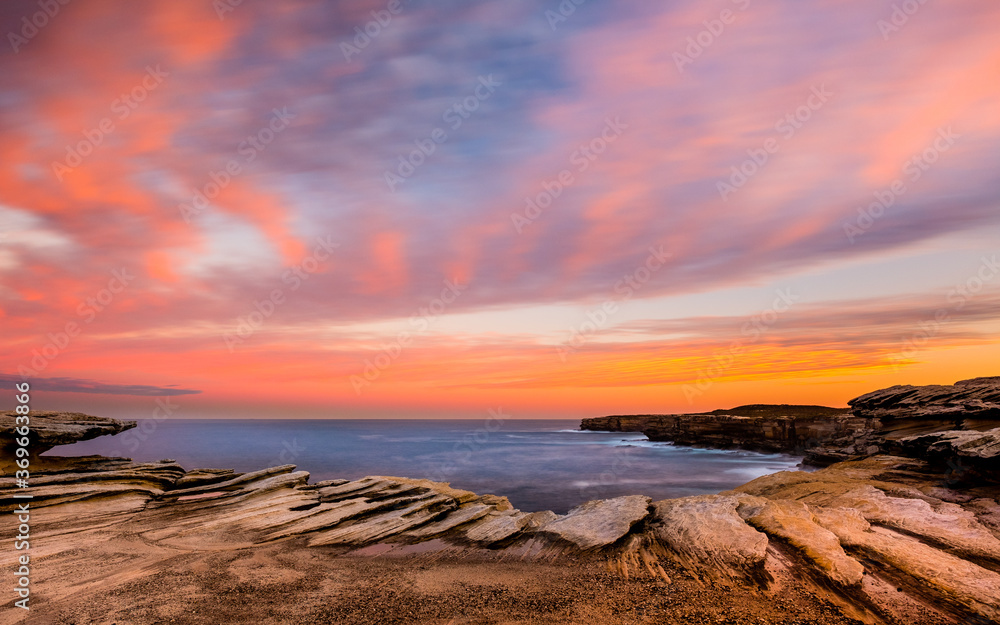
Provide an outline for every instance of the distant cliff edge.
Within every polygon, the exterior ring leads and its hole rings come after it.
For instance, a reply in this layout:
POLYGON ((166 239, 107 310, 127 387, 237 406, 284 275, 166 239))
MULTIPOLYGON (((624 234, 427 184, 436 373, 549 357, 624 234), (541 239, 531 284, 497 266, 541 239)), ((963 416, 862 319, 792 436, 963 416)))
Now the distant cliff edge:
POLYGON ((808 405, 779 405, 755 404, 701 413, 677 414, 619 415, 582 419, 581 430, 640 432, 652 441, 662 441, 685 445, 727 449, 736 448, 758 451, 802 454, 809 464, 826 465, 841 461, 861 459, 879 453, 896 453, 904 446, 903 439, 955 431, 981 432, 1000 426, 1000 377, 982 377, 958 382, 953 385, 895 386, 865 394, 849 402, 850 409, 808 405))

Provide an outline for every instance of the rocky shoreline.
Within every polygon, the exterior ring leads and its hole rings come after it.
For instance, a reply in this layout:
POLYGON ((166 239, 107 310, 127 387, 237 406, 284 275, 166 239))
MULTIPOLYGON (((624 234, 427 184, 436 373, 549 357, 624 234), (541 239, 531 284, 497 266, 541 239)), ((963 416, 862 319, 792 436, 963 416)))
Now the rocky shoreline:
MULTIPOLYGON (((133 611, 154 600, 129 589, 132 581, 166 570, 187 579, 205 553, 280 553, 298 562, 324 558, 343 563, 359 557, 399 563, 416 579, 441 562, 478 564, 464 574, 488 578, 500 563, 516 564, 519 576, 551 575, 551 567, 595 567, 644 587, 645 598, 661 612, 622 617, 611 604, 570 602, 540 621, 486 616, 470 620, 361 616, 363 607, 336 622, 576 622, 784 622, 808 604, 812 623, 1000 623, 1000 486, 997 481, 1000 423, 993 422, 1000 386, 996 377, 945 387, 894 387, 853 399, 850 412, 818 407, 750 407, 704 415, 656 415, 586 420, 584 427, 632 428, 699 444, 729 446, 808 444, 816 458, 849 458, 813 472, 779 472, 724 493, 658 501, 639 495, 588 502, 564 514, 516 511, 504 497, 454 489, 444 483, 385 476, 309 483, 309 474, 290 465, 243 473, 222 469, 186 469, 171 461, 138 464, 127 459, 39 457, 32 473, 32 530, 39 617, 72 619, 73 609, 85 613, 81 597, 121 602, 121 623, 172 622, 133 611), (698 587, 713 596, 702 615, 676 620, 662 606, 701 602, 698 587), (710 604, 728 605, 728 592, 761 609, 747 616, 720 617, 710 604), (797 596, 799 606, 768 613, 768 606, 781 596, 797 596)), ((125 430, 136 423, 65 414, 38 414, 31 421, 39 447, 125 430)), ((14 510, 17 489, 7 466, 0 482, 0 513, 14 510)), ((376 583, 366 601, 373 605, 396 600, 376 583)), ((9 438, 14 417, 0 413, 0 433, 9 438)), ((272 622, 313 622, 291 615, 272 622)), ((175 622, 229 622, 190 617, 175 622)), ((247 573, 251 582, 264 573, 247 573)))
MULTIPOLYGON (((952 432, 985 432, 1000 426, 1000 377, 984 377, 957 382, 953 385, 911 386, 894 386, 863 395, 850 401, 849 408, 793 405, 751 405, 702 413, 649 415, 620 415, 582 419, 581 430, 639 432, 651 440, 685 445, 727 449, 733 448, 802 455, 808 465, 823 466, 849 460, 858 460, 882 453, 922 452, 923 436, 952 432)), ((942 451, 932 454, 935 460, 943 463, 969 460, 978 466, 981 462, 948 451, 940 445, 942 451)))
MULTIPOLYGON (((582 430, 642 432, 650 441, 671 442, 681 445, 729 449, 734 448, 773 453, 789 453, 809 456, 814 464, 826 465, 842 459, 850 459, 848 453, 844 458, 828 459, 821 455, 819 447, 825 445, 824 455, 832 452, 829 443, 836 441, 854 443, 872 436, 880 429, 878 419, 855 416, 849 410, 815 406, 775 405, 748 405, 732 409, 690 414, 618 416, 584 419, 581 423, 582 430)), ((860 456, 869 451, 866 447, 856 455, 860 456)))

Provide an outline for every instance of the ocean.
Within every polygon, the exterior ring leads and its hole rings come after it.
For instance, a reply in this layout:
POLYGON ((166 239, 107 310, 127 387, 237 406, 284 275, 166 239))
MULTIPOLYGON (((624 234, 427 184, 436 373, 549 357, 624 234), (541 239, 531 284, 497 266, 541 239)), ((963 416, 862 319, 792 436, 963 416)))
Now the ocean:
POLYGON ((141 421, 138 428, 113 436, 56 447, 45 455, 78 456, 97 454, 130 457, 137 461, 175 460, 186 468, 231 468, 243 472, 289 463, 311 473, 311 482, 333 478, 356 479, 370 474, 434 479, 482 494, 491 493, 508 497, 514 506, 526 511, 552 510, 560 514, 587 500, 637 494, 659 499, 720 492, 773 472, 796 469, 800 457, 733 450, 712 450, 649 442, 640 433, 579 432, 577 420, 215 420, 170 419, 141 421))

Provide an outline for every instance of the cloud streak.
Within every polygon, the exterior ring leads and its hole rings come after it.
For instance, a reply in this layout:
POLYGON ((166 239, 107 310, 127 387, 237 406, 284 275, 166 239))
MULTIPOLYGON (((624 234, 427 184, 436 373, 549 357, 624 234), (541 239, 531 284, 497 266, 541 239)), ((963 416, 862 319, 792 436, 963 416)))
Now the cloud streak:
MULTIPOLYGON (((86 379, 63 377, 53 377, 49 378, 31 378, 30 382, 33 390, 66 393, 82 393, 106 395, 158 396, 174 396, 198 394, 203 391, 198 390, 142 385, 109 384, 86 379)), ((0 374, 0 384, 9 388, 13 388, 15 384, 24 381, 20 376, 5 374, 0 374)))

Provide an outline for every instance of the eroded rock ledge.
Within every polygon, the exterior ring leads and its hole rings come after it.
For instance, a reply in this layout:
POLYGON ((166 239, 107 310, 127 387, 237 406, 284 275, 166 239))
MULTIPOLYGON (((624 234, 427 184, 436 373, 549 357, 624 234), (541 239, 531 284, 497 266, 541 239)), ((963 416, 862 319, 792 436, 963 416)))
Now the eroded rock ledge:
MULTIPOLYGON (((667 558, 707 584, 750 584, 773 592, 793 584, 840 605, 848 614, 868 623, 997 622, 1000 618, 1000 490, 989 486, 963 487, 918 459, 879 455, 862 461, 841 463, 812 473, 784 472, 760 478, 730 492, 654 502, 642 495, 588 502, 563 515, 515 510, 505 498, 455 489, 443 483, 386 476, 309 483, 309 474, 289 465, 245 473, 199 469, 188 471, 170 460, 149 464, 102 458, 53 459, 33 475, 32 532, 47 557, 71 557, 81 532, 99 532, 102 536, 137 535, 148 545, 175 550, 232 549, 291 539, 335 555, 371 549, 385 557, 418 552, 553 561, 597 557, 625 574, 666 577, 661 566, 667 558)), ((13 479, 0 479, 0 512, 15 508, 13 479)))
MULTIPOLYGON (((136 427, 137 421, 124 421, 72 412, 58 412, 32 411, 30 415, 29 452, 35 457, 59 445, 63 445, 107 435, 112 435, 136 427)), ((0 413, 0 443, 5 457, 11 457, 9 453, 15 446, 14 439, 16 435, 15 429, 17 416, 14 410, 0 413)))
POLYGON ((880 419, 886 422, 899 422, 907 424, 923 424, 933 426, 942 422, 952 426, 974 429, 982 425, 980 421, 1000 421, 1000 375, 959 381, 952 385, 933 385, 921 386, 899 385, 865 394, 848 402, 855 414, 880 419))

